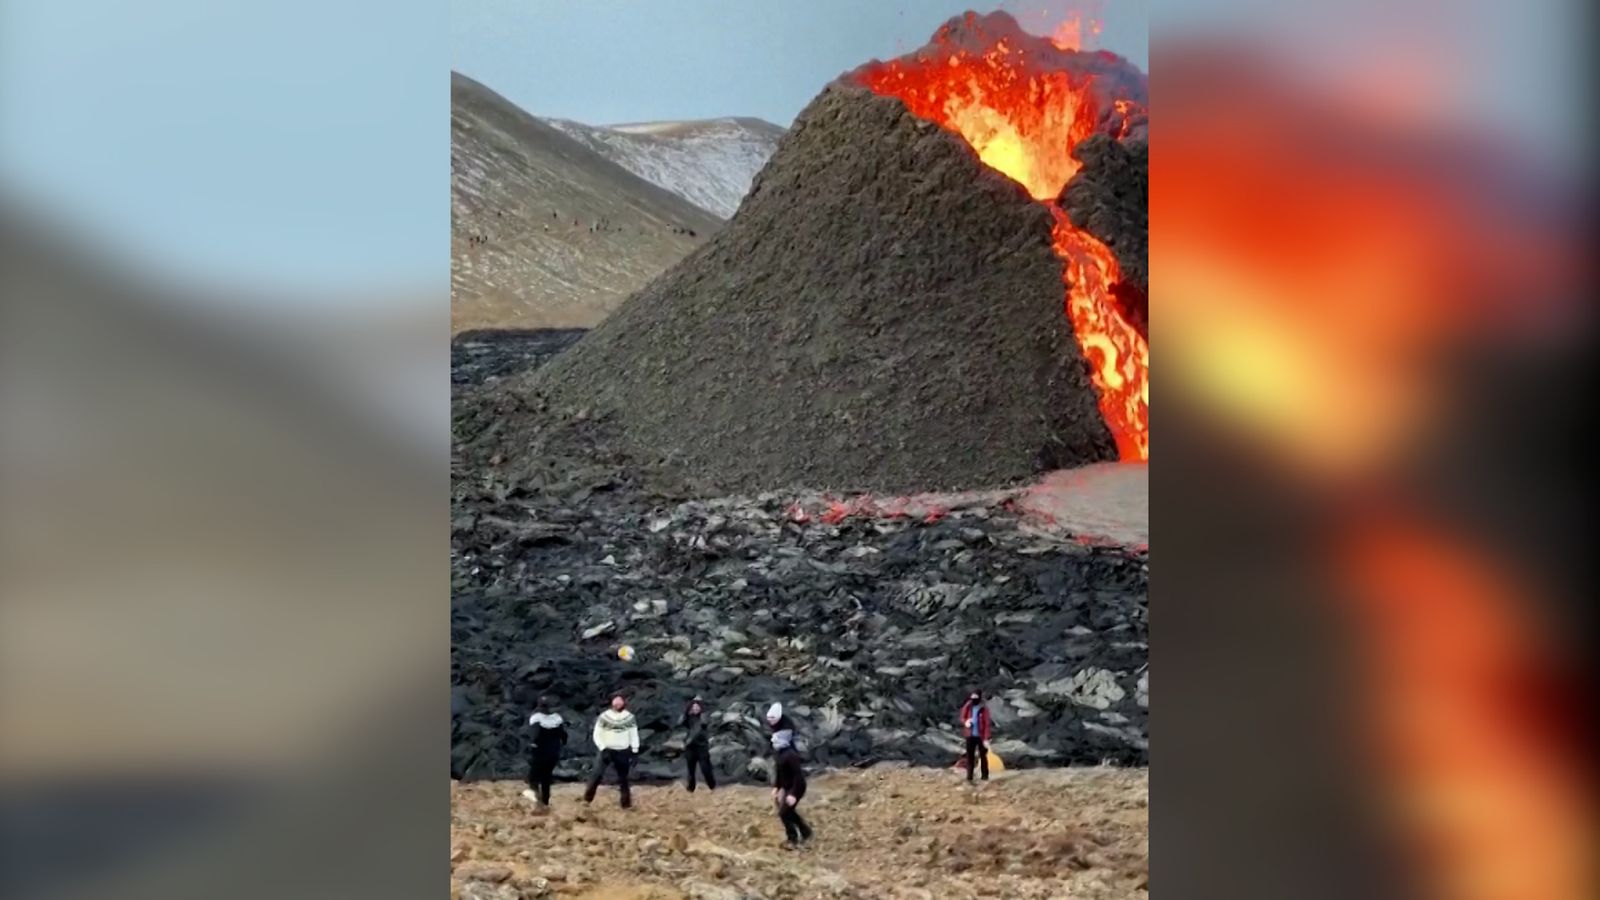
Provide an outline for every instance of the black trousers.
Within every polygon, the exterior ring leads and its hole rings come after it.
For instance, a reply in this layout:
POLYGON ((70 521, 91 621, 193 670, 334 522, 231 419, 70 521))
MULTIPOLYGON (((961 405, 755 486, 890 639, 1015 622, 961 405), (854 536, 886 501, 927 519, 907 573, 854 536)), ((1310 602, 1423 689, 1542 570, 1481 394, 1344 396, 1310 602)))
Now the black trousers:
POLYGON ((797 843, 803 840, 809 840, 812 836, 813 830, 798 812, 799 797, 793 807, 784 802, 784 797, 780 797, 778 804, 778 817, 784 826, 787 839, 791 843, 797 843))
POLYGON ((980 764, 983 781, 989 779, 989 767, 987 757, 987 750, 981 738, 974 736, 968 736, 966 742, 968 777, 969 782, 973 779, 980 764))
POLYGON ((535 751, 529 757, 530 769, 528 779, 529 786, 536 792, 541 805, 548 806, 554 770, 559 762, 559 755, 554 753, 542 753, 535 751))
POLYGON ((632 753, 626 749, 618 750, 605 749, 601 751, 598 756, 584 795, 586 803, 592 801, 608 765, 614 768, 617 773, 622 807, 627 808, 631 807, 631 794, 628 775, 632 759, 632 753))
POLYGON ((685 755, 687 770, 687 789, 691 792, 695 791, 696 785, 697 765, 703 776, 707 789, 714 790, 716 786, 708 745, 704 744, 686 746, 685 755))

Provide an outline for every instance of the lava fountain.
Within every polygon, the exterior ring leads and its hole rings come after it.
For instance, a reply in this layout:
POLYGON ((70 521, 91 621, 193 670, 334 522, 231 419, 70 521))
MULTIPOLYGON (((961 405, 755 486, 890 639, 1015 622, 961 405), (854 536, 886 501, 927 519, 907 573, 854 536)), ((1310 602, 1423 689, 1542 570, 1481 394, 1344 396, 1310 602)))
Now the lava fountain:
POLYGON ((1020 183, 1054 215, 1053 248, 1063 263, 1066 314, 1090 368, 1101 412, 1124 461, 1148 460, 1148 340, 1126 320, 1112 290, 1121 278, 1114 254, 1100 241, 1072 224, 1057 202, 1064 187, 1081 165, 1071 156, 1074 146, 1095 132, 1125 138, 1140 129, 1145 118, 1143 77, 1121 58, 1106 52, 1089 53, 1025 33, 1008 14, 967 14, 943 25, 923 49, 892 61, 868 63, 850 76, 873 92, 899 98, 913 114, 962 137, 985 164, 1020 183))

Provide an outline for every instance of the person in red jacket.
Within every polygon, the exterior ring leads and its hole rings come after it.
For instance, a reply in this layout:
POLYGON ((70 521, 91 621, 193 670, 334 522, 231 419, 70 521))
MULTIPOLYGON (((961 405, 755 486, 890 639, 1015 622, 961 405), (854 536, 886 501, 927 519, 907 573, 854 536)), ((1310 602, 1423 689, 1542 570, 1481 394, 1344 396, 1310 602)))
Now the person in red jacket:
POLYGON ((968 780, 972 782, 981 765, 982 780, 987 781, 989 777, 988 750, 991 728, 991 717, 980 692, 974 689, 961 709, 959 718, 966 741, 968 780))

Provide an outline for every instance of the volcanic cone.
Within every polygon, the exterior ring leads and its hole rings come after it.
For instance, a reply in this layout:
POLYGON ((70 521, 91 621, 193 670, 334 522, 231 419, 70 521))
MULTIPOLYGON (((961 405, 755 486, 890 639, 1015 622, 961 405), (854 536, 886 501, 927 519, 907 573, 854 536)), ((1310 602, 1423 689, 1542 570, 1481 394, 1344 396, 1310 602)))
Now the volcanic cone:
POLYGON ((1086 363, 1063 311, 1063 262, 1052 249, 1055 216, 1016 182, 986 166, 960 137, 912 115, 901 101, 842 81, 830 86, 803 111, 730 223, 714 239, 632 297, 581 342, 532 376, 527 386, 546 401, 534 406, 587 411, 614 424, 625 447, 639 455, 670 458, 705 486, 737 492, 791 486, 894 491, 967 488, 1013 481, 1047 469, 1117 458, 1117 446, 1100 414, 1086 363))
POLYGON ((1073 224, 1102 241, 1115 253, 1123 280, 1115 288, 1123 315, 1142 335, 1147 337, 1148 246, 1148 143, 1142 140, 1117 141, 1104 134, 1095 134, 1075 147, 1073 156, 1083 165, 1064 188, 1059 202, 1073 224))

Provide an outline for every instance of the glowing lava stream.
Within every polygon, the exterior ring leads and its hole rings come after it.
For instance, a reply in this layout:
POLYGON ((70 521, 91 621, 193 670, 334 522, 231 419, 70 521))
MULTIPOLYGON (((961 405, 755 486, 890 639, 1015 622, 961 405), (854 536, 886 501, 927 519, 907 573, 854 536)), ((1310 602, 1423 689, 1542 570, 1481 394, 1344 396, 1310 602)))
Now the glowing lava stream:
POLYGON ((1112 303, 1111 287, 1121 279, 1115 259, 1109 248, 1085 232, 1072 226, 1063 211, 1051 204, 1050 208, 1055 217, 1054 250, 1064 263, 1064 280, 1067 288, 1066 311, 1079 344, 1091 368, 1091 377, 1098 391, 1101 413, 1116 440, 1121 460, 1149 460, 1149 394, 1147 341, 1131 327, 1112 303))
MULTIPOLYGON (((1072 147, 1093 133, 1098 114, 1088 84, 1064 71, 1039 71, 1028 51, 1001 38, 980 55, 951 46, 947 55, 921 56, 872 65, 859 78, 873 92, 899 98, 913 114, 964 138, 985 164, 1020 183, 1054 215, 1053 248, 1063 263, 1066 313, 1090 369, 1102 416, 1115 440, 1121 460, 1148 460, 1148 342, 1124 319, 1110 289, 1121 279, 1115 257, 1102 242, 1072 225, 1055 201, 1080 164, 1070 156, 1072 147)), ((1134 107, 1130 101, 1116 100, 1115 109, 1125 118, 1134 107)), ((948 38, 943 31, 935 36, 936 47, 948 38)))

